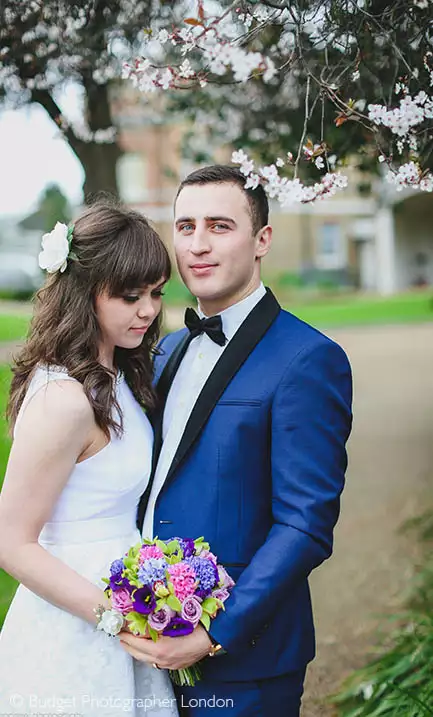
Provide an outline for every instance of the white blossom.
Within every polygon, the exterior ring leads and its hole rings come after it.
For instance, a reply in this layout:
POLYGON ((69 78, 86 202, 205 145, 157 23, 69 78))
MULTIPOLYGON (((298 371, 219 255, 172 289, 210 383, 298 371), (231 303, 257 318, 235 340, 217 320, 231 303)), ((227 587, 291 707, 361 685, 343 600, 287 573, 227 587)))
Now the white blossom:
POLYGON ((38 258, 38 262, 41 269, 45 270, 49 273, 54 273, 59 270, 62 272, 66 271, 68 257, 70 248, 68 238, 68 226, 58 221, 51 232, 44 234, 42 238, 42 250, 39 254, 38 258))
POLYGON ((190 61, 186 58, 183 63, 181 65, 179 69, 179 76, 188 79, 194 76, 196 74, 195 73, 192 68, 190 61))

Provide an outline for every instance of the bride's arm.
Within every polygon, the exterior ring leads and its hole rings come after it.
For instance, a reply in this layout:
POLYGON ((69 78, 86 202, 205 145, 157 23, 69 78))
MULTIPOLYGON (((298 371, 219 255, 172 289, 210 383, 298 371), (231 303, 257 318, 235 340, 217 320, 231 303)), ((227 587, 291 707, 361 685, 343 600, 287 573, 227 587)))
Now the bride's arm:
MULTIPOLYGON (((22 416, 11 451, 2 492, 0 496, 0 566, 29 589, 47 601, 91 623, 97 623, 93 610, 97 605, 106 603, 103 591, 52 555, 38 544, 38 537, 45 523, 49 521, 59 497, 79 457, 88 445, 94 422, 93 412, 81 386, 75 382, 63 380, 58 382, 51 382, 31 399, 22 416)), ((87 559, 83 549, 83 562, 87 559)))

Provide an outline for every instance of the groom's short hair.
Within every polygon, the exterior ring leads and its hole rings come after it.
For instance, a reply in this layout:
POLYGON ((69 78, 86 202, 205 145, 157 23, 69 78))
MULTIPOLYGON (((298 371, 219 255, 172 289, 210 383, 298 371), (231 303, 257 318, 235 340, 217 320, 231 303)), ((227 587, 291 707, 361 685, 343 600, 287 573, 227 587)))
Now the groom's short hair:
POLYGON ((253 229, 254 234, 268 224, 269 212, 269 207, 267 197, 263 187, 260 183, 256 189, 245 188, 246 177, 242 174, 238 168, 228 165, 211 165, 196 170, 189 174, 181 183, 177 192, 175 202, 184 187, 194 185, 202 185, 220 183, 236 184, 245 194, 249 205, 253 229))

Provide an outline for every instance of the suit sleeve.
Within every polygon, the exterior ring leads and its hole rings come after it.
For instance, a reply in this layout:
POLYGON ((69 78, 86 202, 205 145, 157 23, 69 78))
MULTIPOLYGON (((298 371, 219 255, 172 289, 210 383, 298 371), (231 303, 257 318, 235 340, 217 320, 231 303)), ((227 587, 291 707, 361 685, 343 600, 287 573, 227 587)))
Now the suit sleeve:
POLYGON ((337 344, 327 341, 299 353, 287 369, 276 391, 272 406, 271 455, 273 525, 265 541, 241 575, 223 611, 213 621, 210 631, 213 637, 229 652, 245 648, 269 619, 270 612, 278 609, 288 594, 331 554, 334 527, 338 518, 341 494, 347 465, 346 442, 350 433, 352 389, 350 365, 344 352, 337 344))

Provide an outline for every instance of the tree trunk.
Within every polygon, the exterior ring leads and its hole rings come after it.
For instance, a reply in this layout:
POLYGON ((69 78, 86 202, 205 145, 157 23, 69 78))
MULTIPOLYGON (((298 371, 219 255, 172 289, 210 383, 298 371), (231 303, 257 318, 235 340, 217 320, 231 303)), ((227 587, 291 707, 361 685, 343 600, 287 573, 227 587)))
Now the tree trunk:
MULTIPOLYGON (((115 197, 119 196, 116 173, 116 166, 122 152, 115 140, 113 143, 99 144, 95 142, 85 144, 76 151, 85 169, 86 178, 83 187, 85 202, 90 204, 100 192, 107 193, 115 197)), ((110 128, 113 124, 112 120, 108 84, 102 85, 96 84, 90 72, 89 75, 83 74, 83 85, 86 91, 87 107, 87 122, 92 132, 102 129, 110 128)))
MULTIPOLYGON (((84 199, 87 204, 91 203, 99 194, 104 193, 117 198, 119 194, 116 172, 117 161, 122 156, 122 151, 116 139, 108 143, 100 143, 93 141, 85 141, 75 135, 73 128, 67 128, 63 133, 65 138, 81 163, 85 173, 85 180, 83 185, 84 199)), ((97 85, 91 77, 82 77, 87 100, 86 119, 91 132, 112 128, 111 110, 110 106, 108 85, 97 85)), ((56 124, 61 127, 61 110, 54 99, 47 90, 36 90, 32 91, 32 100, 41 104, 56 124)))
POLYGON ((80 143, 79 148, 73 148, 83 166, 85 173, 85 180, 83 186, 84 198, 85 204, 90 204, 102 193, 116 198, 120 197, 117 183, 116 170, 117 161, 122 153, 120 149, 116 143, 110 144, 98 144, 94 142, 90 143, 80 143))

